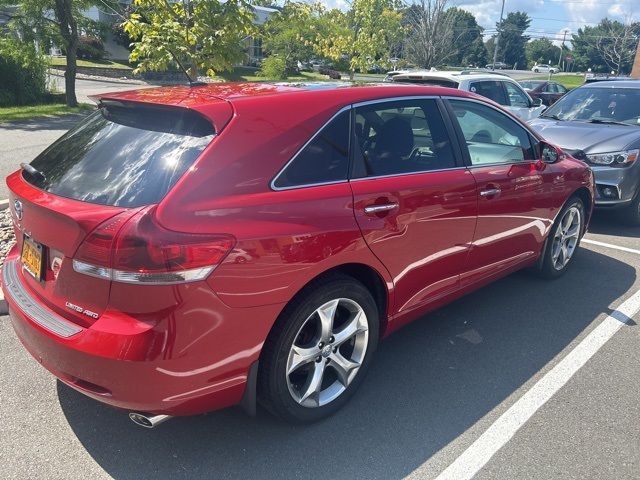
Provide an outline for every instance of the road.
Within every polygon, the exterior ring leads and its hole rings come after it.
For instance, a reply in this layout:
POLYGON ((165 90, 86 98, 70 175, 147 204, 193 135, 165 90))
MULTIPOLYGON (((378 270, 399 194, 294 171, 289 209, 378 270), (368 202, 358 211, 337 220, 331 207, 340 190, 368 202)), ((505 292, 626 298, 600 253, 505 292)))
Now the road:
MULTIPOLYGON (((174 419, 151 431, 134 426, 124 414, 94 402, 55 380, 19 344, 6 317, 0 318, 0 345, 4 367, 0 372, 0 462, 3 466, 3 478, 58 479, 78 478, 155 479, 277 479, 336 478, 363 479, 434 479, 528 391, 600 325, 613 310, 640 290, 640 254, 584 243, 568 273, 559 280, 547 283, 522 272, 515 274, 415 322, 383 342, 362 389, 343 410, 326 421, 306 427, 284 425, 260 410, 256 418, 247 418, 238 408, 196 417, 174 419)), ((583 367, 506 442, 475 476, 479 479, 637 479, 640 468, 640 330, 637 326, 640 316, 634 315, 583 367)), ((605 217, 599 217, 587 239, 640 249, 639 231, 623 228, 605 217)))

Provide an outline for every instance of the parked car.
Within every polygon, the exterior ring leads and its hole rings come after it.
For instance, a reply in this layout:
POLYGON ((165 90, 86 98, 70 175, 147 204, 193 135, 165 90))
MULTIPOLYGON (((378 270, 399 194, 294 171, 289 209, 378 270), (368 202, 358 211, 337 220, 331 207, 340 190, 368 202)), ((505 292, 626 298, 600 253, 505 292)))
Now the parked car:
POLYGON ((554 103, 568 91, 564 86, 556 82, 540 80, 525 80, 519 82, 520 84, 533 100, 540 99, 543 105, 548 106, 552 105, 554 103))
POLYGON ((531 69, 532 72, 541 73, 548 73, 555 74, 559 72, 559 69, 545 64, 535 64, 531 69))
POLYGON ((393 77, 400 74, 408 73, 411 70, 394 70, 387 72, 383 80, 383 82, 388 83, 393 81, 393 77))
POLYGON ((8 254, 2 273, 2 286, 16 333, 31 354, 64 383, 94 399, 128 411, 135 422, 150 427, 174 415, 190 415, 240 404, 253 414, 257 398, 274 414, 293 422, 317 421, 341 408, 361 384, 381 338, 440 305, 523 267, 535 267, 543 277, 554 278, 566 272, 590 218, 593 190, 591 171, 490 102, 462 91, 406 85, 284 84, 248 83, 159 88, 102 95, 98 110, 7 179, 17 243, 8 254))
POLYGON ((559 145, 573 156, 583 160, 591 165, 595 175, 596 187, 596 208, 621 210, 628 222, 634 225, 640 225, 640 163, 638 157, 640 150, 640 81, 628 81, 602 82, 586 84, 568 93, 546 111, 542 117, 531 122, 531 126, 547 139, 559 145))
POLYGON ((496 102, 519 117, 526 121, 533 119, 540 115, 546 107, 542 105, 541 100, 533 100, 516 81, 505 74, 475 70, 453 71, 433 71, 419 70, 396 75, 391 78, 392 82, 403 83, 412 83, 426 85, 437 85, 472 92, 486 97, 496 102))
POLYGON ((490 63, 486 65, 486 68, 489 69, 493 70, 494 69, 500 70, 504 69, 508 69, 509 67, 510 66, 505 63, 501 62, 497 62, 494 64, 495 63, 490 63))

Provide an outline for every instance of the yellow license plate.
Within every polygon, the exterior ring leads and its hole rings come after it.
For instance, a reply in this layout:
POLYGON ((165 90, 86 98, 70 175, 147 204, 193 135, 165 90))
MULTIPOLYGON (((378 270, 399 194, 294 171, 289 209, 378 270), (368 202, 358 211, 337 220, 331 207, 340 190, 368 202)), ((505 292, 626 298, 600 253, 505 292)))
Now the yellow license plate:
POLYGON ((21 260, 25 270, 26 270, 37 279, 41 280, 42 265, 43 249, 42 245, 25 236, 23 241, 21 253, 21 260))

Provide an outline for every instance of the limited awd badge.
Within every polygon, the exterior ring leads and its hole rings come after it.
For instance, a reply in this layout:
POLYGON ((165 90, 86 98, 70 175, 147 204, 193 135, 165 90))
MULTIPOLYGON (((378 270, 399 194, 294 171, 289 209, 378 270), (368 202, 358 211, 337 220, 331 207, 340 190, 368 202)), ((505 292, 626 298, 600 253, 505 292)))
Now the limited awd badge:
POLYGON ((65 301, 65 306, 70 309, 92 318, 96 319, 100 316, 98 314, 87 309, 85 309, 79 306, 67 301, 66 303, 65 301))

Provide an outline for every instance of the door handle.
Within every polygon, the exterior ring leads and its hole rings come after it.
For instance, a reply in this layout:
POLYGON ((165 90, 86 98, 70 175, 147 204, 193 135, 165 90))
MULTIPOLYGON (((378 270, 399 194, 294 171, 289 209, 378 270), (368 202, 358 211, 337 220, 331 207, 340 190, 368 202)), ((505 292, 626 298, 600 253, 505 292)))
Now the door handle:
POLYGON ((392 203, 368 206, 363 209, 366 214, 373 214, 390 211, 396 208, 398 208, 399 204, 395 202, 392 203))
POLYGON ((488 197, 497 195, 501 192, 501 188, 488 188, 490 189, 481 190, 480 192, 480 196, 484 197, 488 197))

